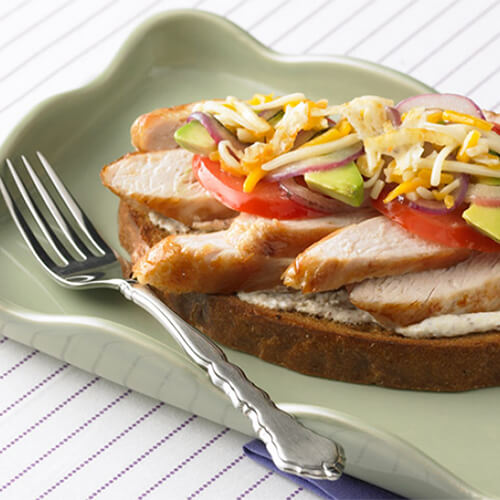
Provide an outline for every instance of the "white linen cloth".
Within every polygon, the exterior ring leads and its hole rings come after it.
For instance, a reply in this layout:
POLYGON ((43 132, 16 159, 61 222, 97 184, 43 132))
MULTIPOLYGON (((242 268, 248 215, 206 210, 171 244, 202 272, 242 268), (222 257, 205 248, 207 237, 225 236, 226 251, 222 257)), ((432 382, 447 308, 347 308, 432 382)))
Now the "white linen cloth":
MULTIPOLYGON (((169 1, 97 0, 12 0, 0 3, 0 140, 4 140, 12 126, 36 104, 50 95, 82 85, 101 72, 133 29, 149 16, 167 9, 192 7, 223 15, 275 50, 295 54, 344 54, 384 64, 421 80, 441 91, 469 95, 483 108, 497 110, 500 106, 500 64, 495 56, 500 50, 499 1, 432 0, 307 0, 240 0, 169 1)), ((84 372, 0 335, 0 498, 208 498, 311 499, 317 497, 245 458, 241 446, 250 438, 84 372)))

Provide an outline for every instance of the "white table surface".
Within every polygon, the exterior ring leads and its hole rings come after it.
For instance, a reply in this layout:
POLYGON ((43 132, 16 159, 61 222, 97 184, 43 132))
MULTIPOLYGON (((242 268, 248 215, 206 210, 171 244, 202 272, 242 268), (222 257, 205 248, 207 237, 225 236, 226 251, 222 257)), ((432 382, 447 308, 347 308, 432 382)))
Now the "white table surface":
MULTIPOLYGON (((168 9, 189 7, 222 14, 277 51, 295 54, 343 54, 381 63, 415 77, 441 91, 470 95, 483 109, 500 109, 500 59, 499 1, 486 0, 284 0, 201 0, 103 0, 6 0, 0 3, 0 141, 4 139, 13 125, 37 103, 51 95, 80 86, 99 74, 134 28, 151 15, 168 9)), ((0 498, 207 498, 312 499, 317 497, 245 458, 241 448, 248 437, 84 372, 0 335, 0 498)))

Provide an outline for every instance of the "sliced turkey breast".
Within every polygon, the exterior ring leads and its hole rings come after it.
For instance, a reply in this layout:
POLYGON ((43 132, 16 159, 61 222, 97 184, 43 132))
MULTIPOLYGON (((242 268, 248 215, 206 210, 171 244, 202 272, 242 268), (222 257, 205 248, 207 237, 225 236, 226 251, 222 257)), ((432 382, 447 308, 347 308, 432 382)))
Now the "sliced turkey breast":
POLYGON ((132 144, 141 152, 154 151, 177 148, 178 146, 174 139, 174 134, 177 129, 186 123, 187 119, 192 112, 194 103, 190 103, 169 108, 161 108, 139 116, 134 122, 131 128, 131 136, 132 144))
POLYGON ((369 280, 354 286, 350 293, 350 299, 354 305, 369 312, 380 321, 385 323, 405 326, 419 322, 427 318, 447 314, 459 314, 500 310, 500 253, 482 253, 474 255, 462 262, 449 268, 369 280))
POLYGON ((203 221, 233 217, 237 214, 215 199, 201 186, 194 176, 192 170, 192 154, 182 149, 145 153, 131 153, 104 167, 101 172, 101 178, 104 185, 123 199, 136 201, 161 214, 170 217, 190 226, 196 221, 203 221))
POLYGON ((283 281, 285 285, 308 292, 335 290, 347 284, 359 282, 372 277, 378 277, 449 266, 467 258, 471 254, 469 250, 451 248, 427 241, 410 233, 399 225, 381 215, 343 229, 327 236, 302 252, 288 268, 283 275, 283 281))
POLYGON ((297 254, 318 239, 341 227, 374 215, 370 209, 362 210, 314 219, 281 221, 245 215, 241 215, 235 219, 229 229, 208 234, 186 234, 169 236, 155 245, 134 267, 134 274, 140 282, 149 284, 161 290, 177 293, 197 292, 208 293, 228 293, 238 291, 251 291, 271 288, 280 284, 280 276, 297 254))

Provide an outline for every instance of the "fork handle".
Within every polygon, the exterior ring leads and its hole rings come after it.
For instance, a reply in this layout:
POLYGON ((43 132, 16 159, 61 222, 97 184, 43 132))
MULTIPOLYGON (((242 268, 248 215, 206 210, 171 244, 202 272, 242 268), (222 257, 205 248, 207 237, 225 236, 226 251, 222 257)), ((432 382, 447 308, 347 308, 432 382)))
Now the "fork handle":
POLYGON ((120 286, 121 293, 127 298, 143 308, 159 321, 181 346, 187 355, 197 364, 205 369, 214 385, 221 389, 230 399, 234 407, 240 409, 250 420, 257 435, 265 444, 276 466, 283 471, 311 478, 336 480, 343 472, 345 460, 342 447, 304 427, 292 416, 276 407, 267 393, 250 382, 241 369, 228 361, 222 350, 212 341, 177 315, 160 300, 148 286, 144 286, 132 280, 124 280, 120 286))

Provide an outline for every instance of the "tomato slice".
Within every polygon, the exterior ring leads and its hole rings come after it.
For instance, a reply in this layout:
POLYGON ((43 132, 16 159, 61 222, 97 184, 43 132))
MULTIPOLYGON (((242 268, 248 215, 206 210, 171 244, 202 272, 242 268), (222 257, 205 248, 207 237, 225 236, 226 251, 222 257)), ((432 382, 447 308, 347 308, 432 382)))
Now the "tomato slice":
POLYGON ((309 218, 324 216, 325 214, 302 205, 288 198, 277 182, 260 181, 251 193, 243 192, 244 177, 237 177, 221 170, 218 163, 199 155, 195 155, 193 159, 193 171, 200 184, 218 200, 225 205, 235 210, 268 218, 288 219, 309 218))
POLYGON ((500 252, 500 244, 480 233, 466 222, 461 216, 461 211, 443 215, 435 215, 423 213, 418 210, 411 208, 404 202, 397 200, 384 204, 383 200, 387 191, 384 191, 377 200, 372 201, 373 206, 380 212, 395 222, 401 225, 410 232, 430 241, 442 244, 449 247, 467 248, 484 252, 500 252))

